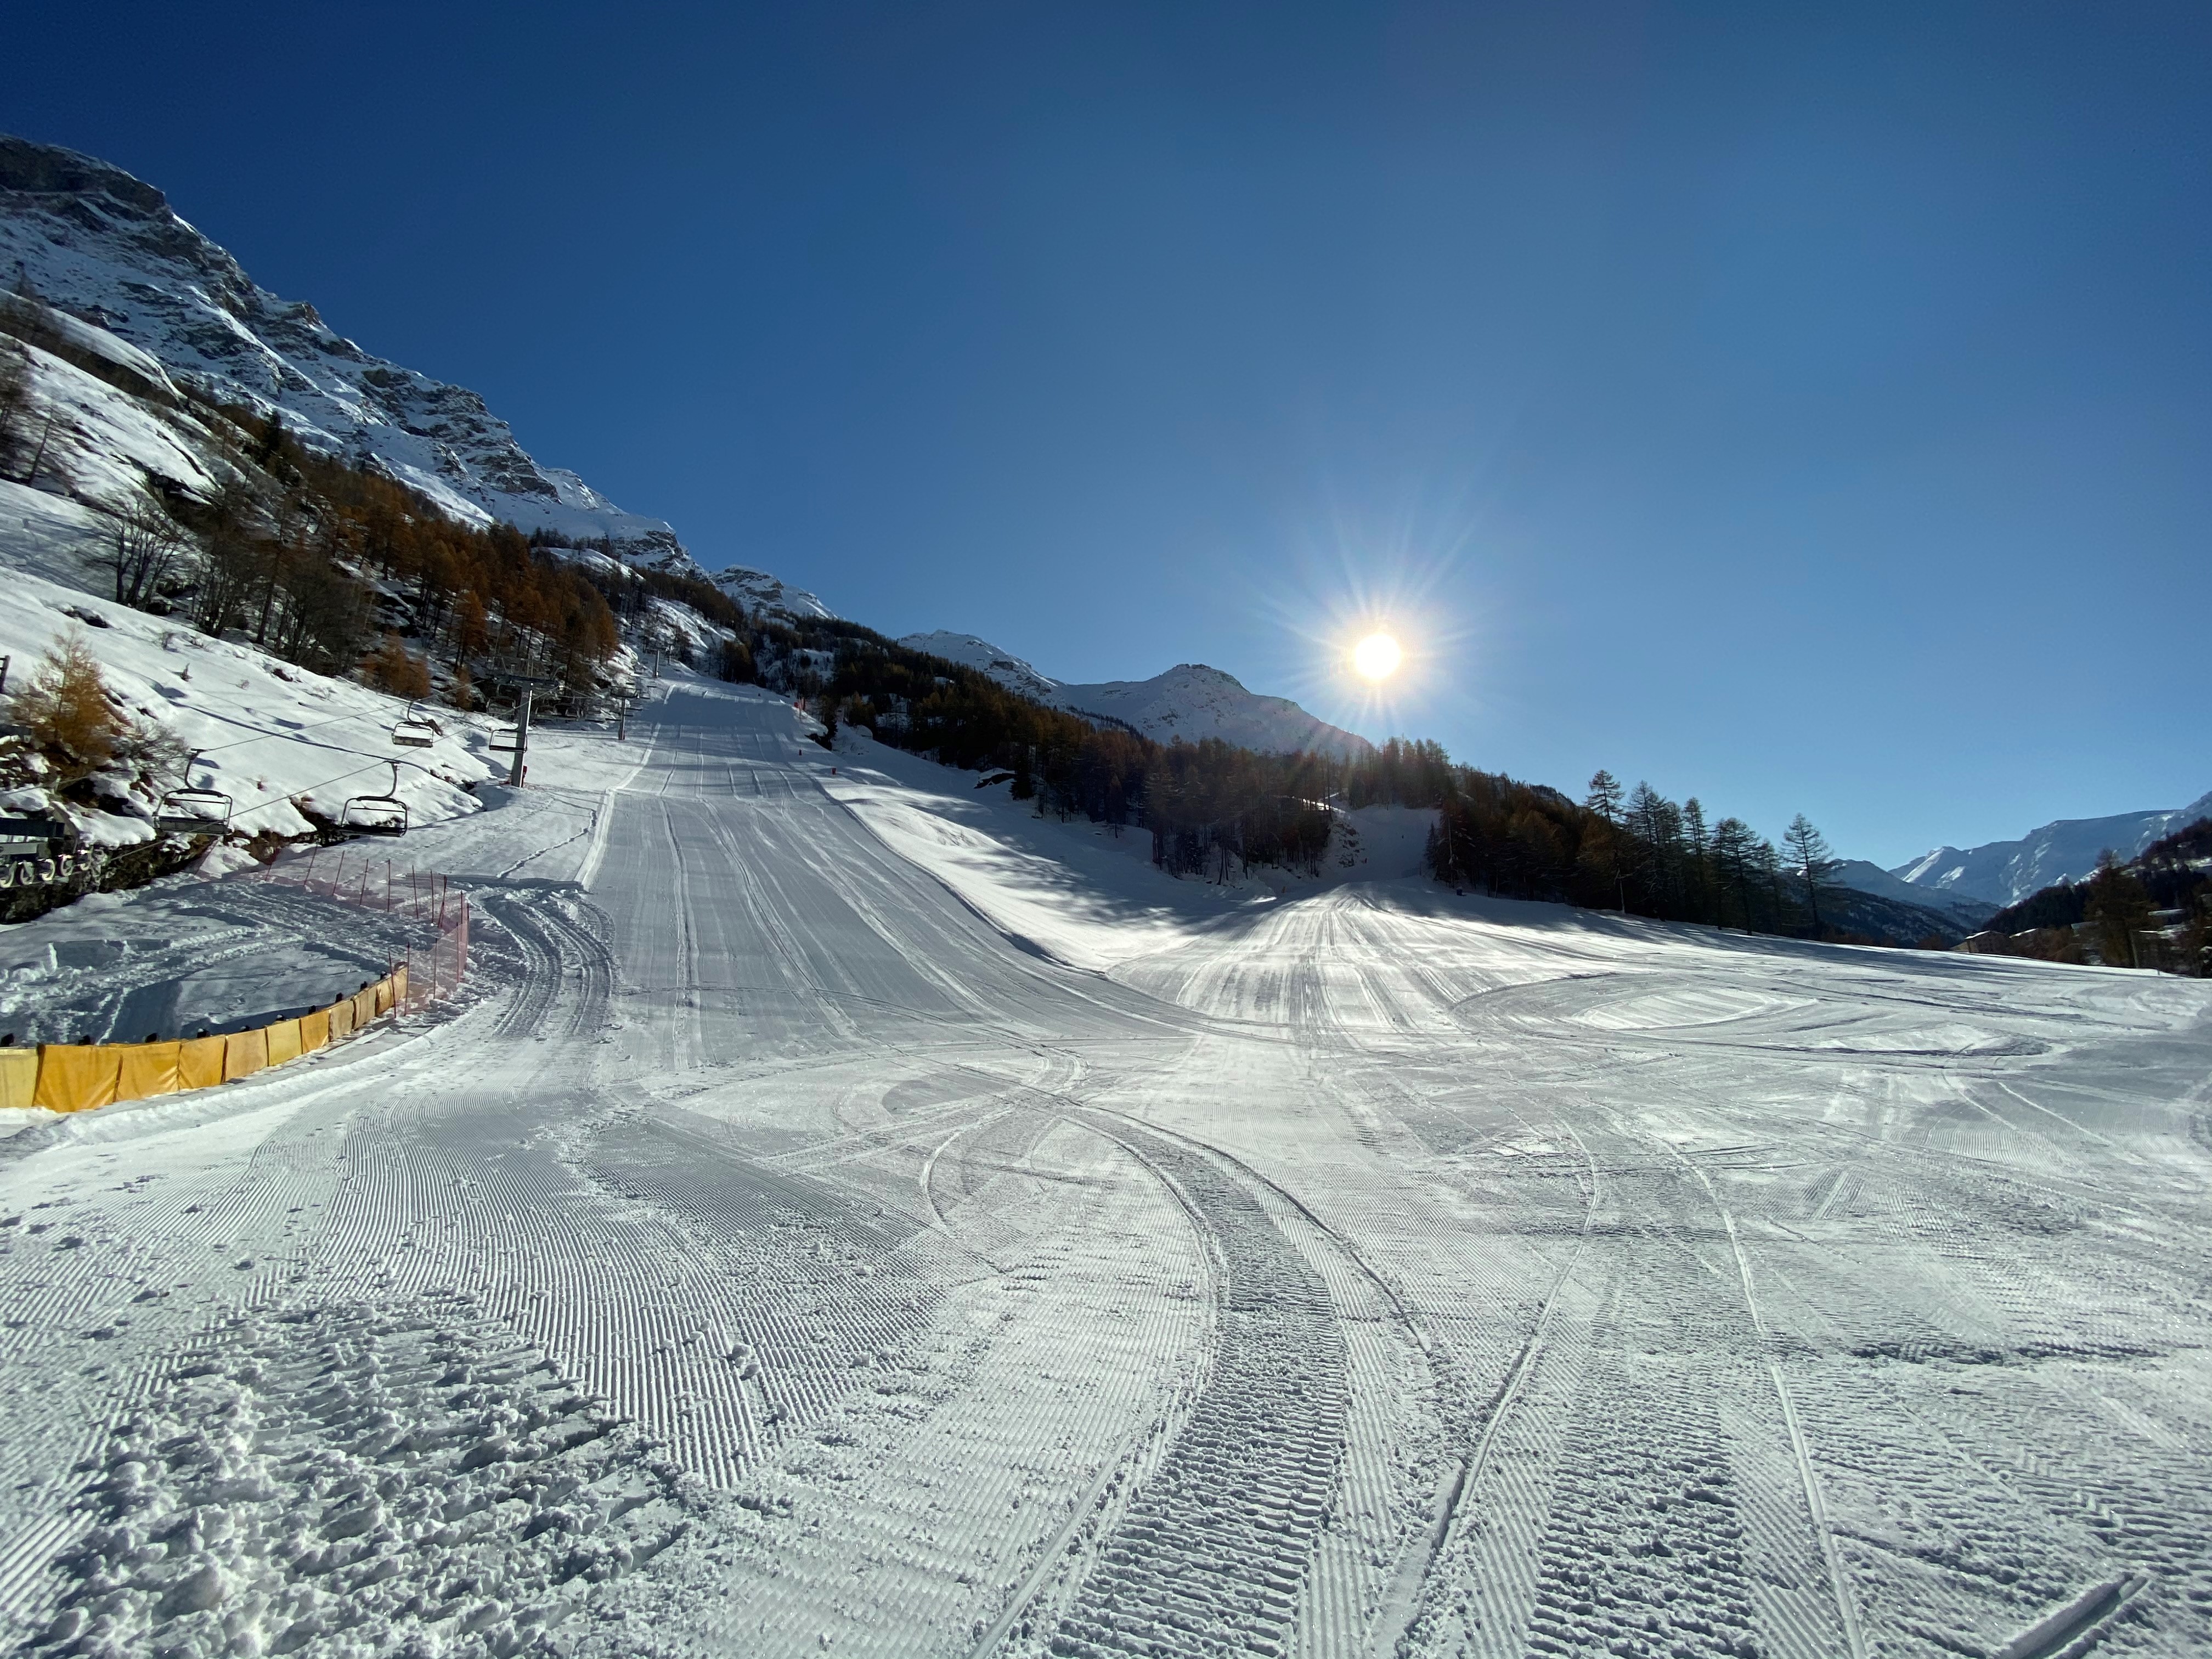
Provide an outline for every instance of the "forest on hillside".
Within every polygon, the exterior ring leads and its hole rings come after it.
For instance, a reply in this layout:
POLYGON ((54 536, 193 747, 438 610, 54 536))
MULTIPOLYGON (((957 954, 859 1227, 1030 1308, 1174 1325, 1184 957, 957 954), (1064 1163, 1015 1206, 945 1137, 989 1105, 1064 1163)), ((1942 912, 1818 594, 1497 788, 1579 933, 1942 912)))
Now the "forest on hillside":
MULTIPOLYGON (((628 564, 615 547, 459 522, 364 459, 317 453, 295 441, 277 414, 237 406, 182 381, 174 393, 79 345, 33 295, 0 300, 0 331, 66 357, 188 428, 222 481, 210 497, 149 476, 139 501, 100 507, 108 526, 90 559, 120 603, 180 617, 319 672, 354 675, 396 695, 481 707, 488 675, 557 679, 571 712, 583 712, 611 683, 623 636, 733 681, 758 681, 807 702, 833 736, 840 722, 867 726, 881 741, 1004 778, 1037 811, 1147 832, 1155 861, 1175 874, 1227 878, 1254 865, 1318 873, 1337 811, 1386 804, 1437 811, 1428 862, 1437 877, 1462 888, 1766 932, 1845 937, 1820 911, 1830 860, 1817 831, 1800 818, 1779 848, 1733 817, 1711 821, 1696 798, 1677 805, 1643 784, 1628 793, 1601 772, 1583 799, 1453 762, 1437 744, 1395 738, 1359 757, 1259 754, 1215 740, 1162 745, 1127 726, 1051 709, 1007 690, 977 671, 915 651, 849 621, 755 615, 695 572, 628 564), (701 622, 714 643, 665 626, 678 605, 701 622)), ((0 337, 0 472, 49 489, 68 489, 64 465, 28 398, 20 346, 0 337)))
POLYGON ((605 597, 573 562, 531 544, 510 525, 465 526, 374 467, 307 449, 286 430, 281 416, 228 402, 183 378, 157 388, 129 368, 82 346, 36 295, 0 295, 0 475, 49 490, 74 494, 53 412, 36 409, 19 340, 55 355, 144 403, 189 441, 220 483, 209 496, 149 473, 135 501, 87 501, 105 522, 86 561, 120 604, 184 619, 209 634, 233 634, 283 659, 321 673, 358 674, 390 692, 473 706, 472 678, 488 669, 592 684, 620 646, 618 630, 605 597))

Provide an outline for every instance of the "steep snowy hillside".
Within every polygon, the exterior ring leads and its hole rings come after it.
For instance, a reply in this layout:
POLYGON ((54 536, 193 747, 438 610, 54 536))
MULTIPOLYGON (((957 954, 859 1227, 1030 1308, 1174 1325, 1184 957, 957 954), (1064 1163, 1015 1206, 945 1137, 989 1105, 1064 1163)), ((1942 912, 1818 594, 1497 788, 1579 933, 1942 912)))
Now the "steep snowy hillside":
POLYGON ((2061 880, 2080 880, 2094 870, 2099 854, 2108 848, 2125 860, 2162 836, 2212 813, 2212 792, 2185 806, 2174 810, 2127 813, 2091 819, 2054 821, 2017 840, 1991 842, 1968 850, 1942 846, 1888 872, 1915 888, 1943 890, 2001 907, 2011 904, 2061 880))
MULTIPOLYGON (((106 163, 75 152, 0 134, 0 279, 98 324, 131 356, 125 364, 149 378, 180 375, 260 412, 279 409, 296 437, 309 447, 373 463, 431 498, 459 520, 481 525, 497 519, 583 542, 608 538, 637 558, 690 567, 670 525, 618 509, 572 472, 539 466, 477 394, 380 359, 326 326, 311 304, 283 301, 255 285, 230 254, 177 215, 159 190, 106 163)), ((95 335, 94 349, 116 356, 95 335)))
POLYGON ((1030 663, 971 635, 941 630, 903 635, 899 643, 979 670, 1005 687, 1052 707, 1064 707, 1060 683, 1041 673, 1030 663))
POLYGON ((837 615, 812 593, 787 585, 772 574, 748 567, 731 566, 708 578, 715 586, 750 611, 792 617, 835 619, 837 615))
POLYGON ((1161 742, 1213 738, 1263 752, 1316 751, 1346 756, 1367 752, 1373 747, 1367 739, 1322 721, 1287 698, 1254 695, 1229 673, 1202 665, 1183 664, 1147 680, 1083 684, 1060 683, 1042 674, 1028 662, 972 635, 942 631, 905 635, 899 643, 981 670, 1004 686, 1055 707, 1112 719, 1161 742))

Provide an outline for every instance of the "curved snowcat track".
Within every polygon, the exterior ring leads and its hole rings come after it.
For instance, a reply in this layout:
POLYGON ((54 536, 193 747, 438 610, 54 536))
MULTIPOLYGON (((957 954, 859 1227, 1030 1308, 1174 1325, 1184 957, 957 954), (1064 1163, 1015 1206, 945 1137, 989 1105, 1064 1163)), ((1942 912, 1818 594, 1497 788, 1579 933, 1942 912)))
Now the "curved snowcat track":
POLYGON ((1212 1369, 1196 1405, 1157 1468, 1101 1547, 1098 1560, 1060 1620, 1054 1651, 1072 1656, 1282 1652, 1296 1614, 1298 1590, 1326 1518, 1345 1442, 1346 1398, 1345 1343, 1325 1285, 1241 1183, 1209 1158, 1121 1120, 1106 1126, 1086 1113, 1091 1124, 1172 1180, 1205 1228, 1219 1264, 1222 1285, 1212 1369))

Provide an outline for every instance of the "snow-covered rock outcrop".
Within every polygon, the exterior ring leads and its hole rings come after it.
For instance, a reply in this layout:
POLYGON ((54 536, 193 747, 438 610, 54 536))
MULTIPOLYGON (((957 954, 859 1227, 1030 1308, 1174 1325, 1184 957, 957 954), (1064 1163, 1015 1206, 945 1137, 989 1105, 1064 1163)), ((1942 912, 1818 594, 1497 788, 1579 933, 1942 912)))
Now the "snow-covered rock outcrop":
POLYGON ((328 327, 310 304, 284 301, 257 287, 229 253, 177 215, 159 190, 106 163, 76 152, 0 134, 0 285, 26 287, 54 306, 97 325, 82 343, 153 383, 186 376, 220 396, 265 412, 278 409, 295 437, 310 447, 374 465, 426 495, 457 519, 481 526, 499 520, 580 542, 609 538, 635 558, 690 566, 672 526, 617 508, 573 473, 539 466, 477 394, 378 358, 328 327))
POLYGON ((730 566, 708 578, 722 592, 752 612, 796 618, 836 619, 836 615, 815 594, 787 584, 772 574, 750 567, 730 566))
POLYGON ((944 630, 904 635, 898 642, 909 648, 922 651, 979 671, 1006 688, 1052 707, 1063 707, 1060 684, 1041 673, 1032 665, 974 635, 944 630))
POLYGON ((2089 819, 2054 821, 2016 840, 1990 842, 1967 850, 1942 846, 1888 872, 1914 888, 1942 890, 2005 907, 2060 881, 2082 879, 2094 869, 2099 854, 2108 848, 2124 860, 2133 857, 2155 841, 2212 813, 2212 792, 2179 809, 2127 813, 2089 819))

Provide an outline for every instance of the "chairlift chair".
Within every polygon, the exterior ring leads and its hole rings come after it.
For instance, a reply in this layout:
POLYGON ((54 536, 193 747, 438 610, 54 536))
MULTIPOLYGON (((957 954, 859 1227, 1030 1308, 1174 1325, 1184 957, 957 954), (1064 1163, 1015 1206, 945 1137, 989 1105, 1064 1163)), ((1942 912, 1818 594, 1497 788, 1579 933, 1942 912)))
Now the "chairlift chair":
POLYGON ((341 827, 359 834, 397 837, 406 834, 410 821, 408 805, 397 793, 398 762, 392 762, 392 775, 391 788, 384 793, 359 795, 345 800, 341 815, 341 827))
POLYGON ((519 730, 514 724, 494 726, 490 733, 489 745, 491 751, 496 753, 514 753, 519 746, 519 730))
POLYGON ((395 745, 410 747, 431 747, 441 733, 434 720, 410 709, 392 729, 391 738, 395 745))
POLYGON ((184 786, 165 793, 155 814, 155 827, 163 833, 204 836, 218 836, 226 830, 234 808, 231 796, 211 788, 195 788, 190 783, 191 768, 199 751, 194 750, 183 769, 184 786))
POLYGON ((40 884, 36 860, 49 852, 51 840, 59 833, 60 826, 49 819, 21 817, 0 817, 0 889, 11 889, 19 885, 27 887, 40 884))

